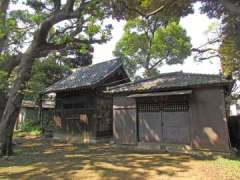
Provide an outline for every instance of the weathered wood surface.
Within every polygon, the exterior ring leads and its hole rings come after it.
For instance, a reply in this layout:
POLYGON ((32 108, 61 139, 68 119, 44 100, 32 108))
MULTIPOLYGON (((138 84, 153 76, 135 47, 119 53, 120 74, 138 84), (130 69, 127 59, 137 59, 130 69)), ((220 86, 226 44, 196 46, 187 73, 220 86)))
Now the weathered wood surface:
POLYGON ((98 96, 96 101, 97 115, 96 119, 97 123, 96 135, 99 137, 102 136, 112 136, 113 128, 113 102, 112 97, 98 96))
POLYGON ((229 135, 225 107, 224 94, 224 90, 221 88, 207 88, 205 89, 198 89, 193 92, 193 97, 192 95, 190 103, 191 111, 191 126, 192 144, 193 148, 200 149, 209 149, 219 151, 229 152, 229 135))
POLYGON ((114 97, 114 136, 117 143, 122 144, 131 144, 133 139, 137 137, 137 140, 147 142, 151 142, 181 144, 185 144, 189 145, 194 149, 228 152, 230 147, 229 136, 225 109, 224 92, 223 88, 203 88, 201 89, 193 89, 193 94, 188 96, 184 95, 180 96, 172 96, 137 98, 135 104, 133 98, 128 98, 125 96, 118 96, 114 97), (136 116, 130 116, 131 109, 135 113, 138 112, 136 116), (128 137, 132 132, 133 128, 133 135, 128 137), (136 103, 137 105, 137 112, 136 109, 136 103))
POLYGON ((139 112, 138 116, 139 120, 139 137, 140 142, 156 142, 160 143, 163 142, 163 129, 161 125, 162 125, 161 112, 139 112))
POLYGON ((94 92, 89 91, 89 92, 84 95, 83 96, 81 92, 73 92, 57 94, 56 99, 56 103, 55 124, 56 128, 61 131, 71 133, 84 133, 90 131, 90 128, 93 132, 94 125, 93 120, 94 116, 96 113, 95 106, 96 102, 95 101, 94 92))
POLYGON ((190 115, 188 111, 184 112, 164 112, 162 113, 163 127, 163 140, 165 143, 176 144, 183 144, 190 145, 191 141, 190 136, 190 115))
POLYGON ((117 97, 114 97, 113 101, 114 103, 113 110, 114 114, 113 116, 114 122, 113 121, 114 140, 119 144, 136 144, 137 142, 137 121, 136 115, 137 117, 136 108, 136 104, 135 99, 121 96, 117 97))
POLYGON ((57 94, 56 101, 56 107, 55 124, 57 129, 66 132, 70 132, 76 134, 88 133, 95 137, 96 136, 107 136, 112 135, 112 97, 107 97, 102 94, 93 90, 83 91, 63 93, 61 94, 57 94))
POLYGON ((137 139, 136 132, 137 134, 136 125, 136 110, 130 109, 122 109, 120 110, 114 110, 114 124, 113 128, 114 134, 114 140, 119 144, 135 144, 137 143, 137 139))

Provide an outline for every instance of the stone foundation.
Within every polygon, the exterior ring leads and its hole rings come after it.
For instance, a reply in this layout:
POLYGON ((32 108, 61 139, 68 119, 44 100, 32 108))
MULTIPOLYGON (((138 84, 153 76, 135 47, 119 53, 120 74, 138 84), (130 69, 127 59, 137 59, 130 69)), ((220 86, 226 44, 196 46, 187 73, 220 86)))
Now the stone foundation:
POLYGON ((119 148, 124 148, 124 149, 148 152, 161 152, 176 153, 180 153, 194 155, 211 155, 216 154, 229 155, 232 153, 226 153, 222 152, 212 151, 204 149, 193 149, 190 145, 186 145, 168 144, 150 143, 139 143, 136 145, 125 145, 115 144, 112 146, 119 148))

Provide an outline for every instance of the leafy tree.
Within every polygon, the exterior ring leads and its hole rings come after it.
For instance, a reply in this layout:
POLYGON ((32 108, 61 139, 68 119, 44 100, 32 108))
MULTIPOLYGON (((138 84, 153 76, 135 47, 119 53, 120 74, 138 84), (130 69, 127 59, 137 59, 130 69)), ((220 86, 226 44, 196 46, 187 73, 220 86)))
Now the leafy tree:
MULTIPOLYGON (((143 63, 146 58, 147 57, 143 57, 143 54, 151 54, 156 48, 161 48, 154 45, 153 47, 151 41, 154 40, 163 38, 163 36, 157 36, 153 37, 156 32, 164 31, 164 26, 168 25, 168 20, 173 19, 178 22, 180 18, 189 14, 189 13, 193 13, 193 7, 192 0, 183 0, 179 1, 169 0, 137 0, 129 1, 125 0, 115 1, 118 2, 116 8, 114 5, 114 15, 120 15, 120 17, 124 17, 129 20, 128 24, 125 28, 125 33, 121 40, 116 47, 115 52, 114 52, 116 56, 124 57, 126 66, 131 76, 134 76, 137 69, 142 67, 137 64, 139 63, 143 65, 143 63), (134 50, 137 50, 137 45, 140 41, 139 50, 142 49, 142 54, 138 54, 138 57, 131 57, 132 60, 129 59, 128 53, 134 54, 134 50), (137 43, 133 46, 128 51, 127 46, 124 49, 124 44, 127 45, 128 40, 129 42, 133 41, 137 43), (135 27, 139 33, 139 38, 141 35, 141 39, 136 40, 138 33, 131 32, 135 27), (148 48, 144 51, 144 45, 148 48), (144 41, 145 38, 148 41, 144 41), (139 29, 136 27, 139 26, 139 29)), ((167 51, 167 47, 163 47, 166 48, 158 54, 158 59, 154 59, 154 57, 149 56, 147 62, 144 66, 145 66, 145 76, 151 76, 158 73, 157 68, 155 68, 165 61, 170 64, 173 62, 173 54, 169 55, 162 53, 167 51), (155 60, 156 65, 153 64, 155 60), (160 61, 160 56, 162 56, 160 61), (163 56, 165 56, 165 60, 163 56)), ((167 28, 170 34, 170 28, 173 28, 173 24, 167 28)), ((166 42, 166 39, 162 39, 162 42, 166 42)), ((164 32, 166 36, 168 32, 164 32)), ((170 40, 168 44, 170 48, 170 40)), ((135 55, 137 54, 135 51, 135 55)))
POLYGON ((0 81, 1 79, 0 91, 1 93, 5 91, 7 86, 8 86, 7 78, 9 74, 10 70, 9 65, 10 63, 7 62, 7 59, 10 59, 9 50, 7 50, 9 41, 10 41, 10 38, 8 38, 9 32, 15 28, 15 21, 10 16, 8 19, 7 14, 7 12, 10 1, 11 0, 2 0, 0 3, 0 81))
POLYGON ((20 1, 12 0, 11 3, 19 3, 23 2, 27 10, 22 9, 16 10, 8 10, 9 0, 2 0, 0 4, 0 8, 4 10, 1 17, 0 25, 4 32, 1 32, 1 42, 0 46, 1 52, 1 57, 10 56, 6 58, 0 63, 0 69, 2 69, 10 75, 14 72, 13 82, 8 91, 8 99, 0 124, 0 139, 2 147, 2 154, 12 154, 12 140, 13 130, 16 119, 28 82, 31 78, 32 67, 35 60, 48 56, 52 52, 56 52, 63 54, 67 57, 73 57, 72 52, 75 51, 75 58, 79 54, 86 54, 89 49, 91 49, 91 45, 95 43, 103 43, 111 38, 111 26, 101 27, 103 20, 111 16, 119 19, 129 17, 134 14, 136 15, 140 8, 147 17, 158 13, 166 7, 157 7, 154 11, 152 3, 158 1, 150 1, 149 6, 142 1, 135 1, 130 6, 129 1, 101 0, 68 0, 64 1, 58 0, 28 0, 20 1), (123 14, 126 8, 127 12, 123 14), (18 66, 16 70, 13 69, 18 66))
POLYGON ((183 0, 179 1, 173 0, 130 0, 132 1, 126 0, 110 0, 112 1, 107 1, 109 2, 113 5, 114 13, 113 11, 113 16, 119 19, 122 18, 129 19, 139 17, 139 16, 143 18, 147 19, 154 16, 171 17, 177 17, 177 18, 188 15, 189 13, 193 13, 192 4, 193 0, 183 0))
POLYGON ((236 21, 237 17, 235 16, 228 16, 223 19, 224 23, 223 31, 222 35, 221 44, 219 50, 219 55, 221 59, 223 71, 226 76, 231 77, 238 78, 236 79, 240 80, 240 25, 239 21, 236 21))
POLYGON ((114 54, 121 57, 125 60, 125 65, 127 70, 132 76, 136 75, 136 71, 142 68, 144 69, 144 76, 150 77, 155 75, 159 73, 158 70, 159 67, 164 64, 173 64, 182 63, 186 57, 190 55, 191 51, 191 47, 190 38, 186 34, 185 30, 175 22, 173 21, 168 22, 159 17, 153 17, 146 19, 141 18, 137 18, 128 21, 124 29, 124 34, 120 41, 117 43, 116 48, 114 54))
POLYGON ((212 1, 206 0, 195 0, 192 2, 200 2, 202 3, 202 7, 201 8, 202 12, 208 14, 209 17, 222 17, 224 12, 230 15, 236 16, 240 16, 240 11, 239 13, 240 6, 240 2, 237 0, 210 0, 212 1))
POLYGON ((230 77, 234 76, 238 78, 239 81, 240 77, 240 51, 236 46, 235 41, 232 36, 228 36, 226 39, 225 37, 219 49, 219 51, 221 59, 223 72, 224 72, 225 76, 230 77))
POLYGON ((72 52, 73 57, 68 57, 62 56, 63 54, 58 55, 54 53, 49 54, 47 58, 42 58, 34 62, 32 69, 32 75, 30 80, 27 84, 27 88, 24 92, 24 99, 26 100, 30 100, 37 101, 39 97, 39 94, 42 92, 48 87, 57 81, 70 74, 72 69, 92 64, 92 54, 91 56, 92 49, 90 49, 85 52, 87 53, 72 52))
POLYGON ((35 61, 32 70, 32 75, 31 79, 28 83, 27 85, 27 89, 25 90, 24 97, 25 100, 31 100, 36 101, 39 97, 39 93, 42 92, 48 87, 54 83, 70 73, 71 69, 69 65, 62 63, 55 55, 51 55, 47 57, 49 58, 45 58, 41 60, 35 61))
MULTIPOLYGON (((52 52, 58 52, 73 57, 72 52, 75 51, 75 54, 87 54, 91 44, 98 43, 103 43, 111 38, 111 26, 102 27, 101 24, 103 20, 109 16, 112 8, 106 7, 102 1, 93 0, 89 1, 85 0, 80 1, 76 0, 68 0, 63 4, 60 0, 32 1, 29 0, 24 2, 26 7, 28 7, 29 11, 21 10, 13 10, 9 12, 9 16, 7 16, 9 24, 14 26, 13 30, 9 29, 4 33, 4 38, 13 44, 4 45, 0 46, 5 50, 1 52, 1 56, 4 54, 9 54, 9 56, 15 56, 19 63, 19 66, 16 71, 16 75, 9 91, 8 100, 0 125, 0 139, 2 143, 2 154, 12 154, 12 143, 11 145, 13 129, 20 106, 24 95, 24 91, 27 86, 27 81, 31 79, 32 67, 35 59, 36 59, 48 56, 52 52), (24 52, 22 45, 22 43, 27 48, 24 52), (15 29, 19 29, 19 33, 16 33, 15 29)), ((11 61, 4 59, 4 63, 8 63, 11 61)), ((0 25, 4 25, 3 20, 0 25)))
MULTIPOLYGON (((199 1, 203 3, 201 9, 202 13, 206 13, 210 18, 217 18, 222 20, 220 29, 221 33, 216 38, 214 41, 211 41, 207 44, 220 43, 219 49, 215 50, 213 57, 218 56, 220 59, 222 64, 223 72, 226 76, 231 77, 235 74, 235 77, 240 78, 239 74, 240 52, 240 25, 239 21, 240 15, 240 1, 236 0, 214 0, 210 1, 204 0, 199 1)), ((209 48, 202 47, 199 52, 201 54, 210 52, 213 49, 209 48)))

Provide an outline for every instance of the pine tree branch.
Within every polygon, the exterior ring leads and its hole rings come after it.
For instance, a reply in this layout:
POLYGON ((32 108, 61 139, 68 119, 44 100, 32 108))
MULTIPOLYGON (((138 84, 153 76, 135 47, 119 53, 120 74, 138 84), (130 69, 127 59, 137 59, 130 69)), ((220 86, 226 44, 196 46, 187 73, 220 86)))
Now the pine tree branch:
POLYGON ((82 44, 86 44, 89 45, 98 43, 99 44, 106 42, 106 40, 102 39, 90 39, 92 40, 84 39, 78 39, 74 38, 70 40, 71 41, 61 43, 61 44, 50 43, 46 43, 37 49, 36 48, 35 58, 39 58, 47 56, 50 52, 55 51, 60 51, 64 50, 68 51, 69 50, 79 49, 82 45, 82 44), (71 46, 68 46, 68 44, 71 44, 71 46))
POLYGON ((198 59, 199 61, 208 60, 214 58, 220 58, 220 56, 216 54, 217 55, 213 55, 205 57, 199 57, 198 59))
POLYGON ((20 53, 19 55, 15 56, 17 55, 10 56, 7 60, 0 64, 0 69, 7 72, 8 74, 9 75, 10 75, 12 71, 15 67, 19 65, 21 58, 22 55, 20 53))
POLYGON ((221 4, 222 3, 226 10, 228 10, 230 14, 235 15, 240 17, 240 4, 239 2, 235 2, 235 3, 230 0, 220 0, 221 4))
POLYGON ((128 11, 132 11, 145 18, 148 18, 155 15, 160 12, 167 8, 167 7, 175 2, 174 0, 173 2, 173 0, 166 4, 161 6, 149 13, 145 14, 139 9, 135 7, 134 8, 129 6, 128 5, 124 0, 121 1, 121 2, 125 9, 126 8, 128 11))
MULTIPOLYGON (((1 23, 3 28, 7 27, 6 26, 6 14, 9 6, 10 0, 1 0, 0 3, 0 23, 1 23)), ((0 54, 3 51, 6 44, 8 37, 7 39, 8 33, 6 32, 0 39, 0 54)))

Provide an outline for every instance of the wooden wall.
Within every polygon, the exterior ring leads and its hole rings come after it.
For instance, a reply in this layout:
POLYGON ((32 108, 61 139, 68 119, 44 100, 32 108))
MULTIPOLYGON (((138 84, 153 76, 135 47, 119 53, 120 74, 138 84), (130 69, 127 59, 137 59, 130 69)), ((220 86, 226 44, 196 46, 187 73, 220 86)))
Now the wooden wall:
MULTIPOLYGON (((226 117, 225 114, 225 100, 224 92, 223 88, 206 88, 204 89, 194 89, 192 94, 189 98, 189 104, 190 108, 188 112, 190 120, 190 124, 188 128, 190 132, 190 138, 189 142, 193 149, 212 150, 214 151, 229 152, 229 136, 226 117)), ((114 123, 113 127, 115 143, 120 144, 137 144, 137 138, 139 133, 137 131, 137 113, 135 99, 128 98, 125 96, 115 96, 113 100, 114 123)), ((167 113, 171 116, 171 112, 167 113)), ((161 123, 160 119, 158 123, 161 123)))
POLYGON ((112 136, 113 118, 113 109, 112 111, 113 106, 113 102, 112 97, 109 97, 98 95, 96 99, 97 116, 96 117, 97 124, 97 128, 96 132, 98 137, 105 136, 112 136))
POLYGON ((229 135, 228 131, 227 120, 225 114, 224 90, 220 88, 209 88, 207 89, 198 89, 193 91, 193 95, 190 102, 191 112, 192 117, 191 118, 191 132, 192 144, 193 148, 200 149, 208 149, 220 151, 229 151, 229 135))
POLYGON ((122 96, 118 96, 113 98, 113 126, 114 139, 117 144, 136 144, 137 142, 137 125, 136 118, 137 120, 136 104, 135 99, 122 96))
POLYGON ((150 97, 138 98, 136 99, 137 103, 138 119, 139 127, 139 142, 146 143, 163 143, 186 144, 190 145, 190 125, 189 120, 190 122, 189 115, 189 95, 177 95, 173 96, 166 96, 150 97))
POLYGON ((55 120, 56 130, 76 134, 88 133, 92 136, 97 137, 108 136, 112 136, 112 97, 105 96, 99 92, 89 90, 87 91, 81 91, 73 93, 65 94, 58 94, 56 98, 56 111, 55 120))
POLYGON ((93 92, 89 90, 88 92, 76 92, 57 94, 56 99, 55 121, 56 128, 58 131, 62 131, 68 133, 76 134, 89 133, 94 136, 96 132, 96 121, 95 123, 96 115, 96 100, 94 92, 93 92))

